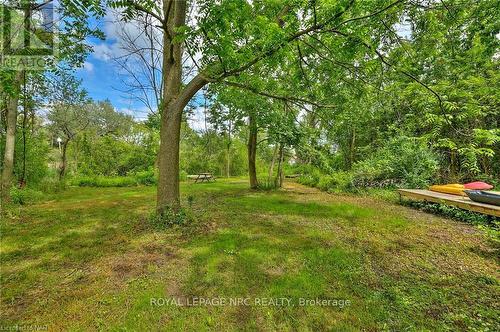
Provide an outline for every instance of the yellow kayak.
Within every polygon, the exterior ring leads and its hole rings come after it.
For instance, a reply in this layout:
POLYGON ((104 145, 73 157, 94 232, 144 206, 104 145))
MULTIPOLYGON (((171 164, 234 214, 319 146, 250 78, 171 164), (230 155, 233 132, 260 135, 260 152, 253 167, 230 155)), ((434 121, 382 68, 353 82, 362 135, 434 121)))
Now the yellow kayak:
POLYGON ((444 185, 434 185, 429 187, 429 190, 437 192, 445 193, 455 195, 466 196, 466 195, 464 191, 464 185, 458 184, 448 184, 444 185))

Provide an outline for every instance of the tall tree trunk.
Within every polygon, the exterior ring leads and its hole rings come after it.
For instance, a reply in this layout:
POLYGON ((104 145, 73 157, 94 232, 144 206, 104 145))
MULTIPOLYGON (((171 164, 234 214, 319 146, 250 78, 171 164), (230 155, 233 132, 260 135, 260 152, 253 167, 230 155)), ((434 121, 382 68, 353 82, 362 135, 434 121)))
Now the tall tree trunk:
POLYGON ((281 143, 279 147, 279 154, 278 169, 278 173, 275 182, 275 186, 282 189, 284 177, 283 172, 284 151, 284 147, 282 143, 281 143))
POLYGON ((160 135, 161 140, 158 160, 159 172, 159 177, 157 193, 157 212, 162 213, 166 209, 171 208, 175 210, 180 207, 179 174, 179 156, 180 136, 181 118, 182 112, 175 108, 174 103, 165 113, 162 117, 162 125, 160 135))
POLYGON ((249 117, 249 128, 248 151, 248 167, 249 171, 250 185, 251 189, 254 189, 258 188, 258 183, 256 171, 256 160, 257 138, 257 134, 258 132, 255 117, 252 113, 249 117))
POLYGON ((28 113, 31 106, 31 102, 30 97, 28 97, 27 89, 26 85, 27 81, 26 76, 26 71, 24 71, 23 76, 24 87, 23 94, 23 111, 22 132, 23 148, 22 171, 21 178, 19 181, 19 187, 22 188, 26 186, 26 171, 27 149, 26 145, 27 143, 27 137, 28 113))
POLYGON ((227 144, 226 157, 226 176, 229 177, 230 177, 230 172, 231 154, 231 143, 232 145, 231 136, 231 124, 229 121, 229 126, 227 135, 228 140, 227 144))
POLYGON ((14 96, 8 96, 7 98, 6 131, 4 157, 1 186, 2 188, 2 196, 7 198, 13 180, 14 160, 15 142, 17 119, 17 113, 19 98, 18 94, 23 75, 23 71, 17 71, 14 82, 15 88, 14 96))
POLYGON ((226 177, 230 178, 230 160, 231 162, 230 155, 230 150, 231 144, 229 143, 227 144, 226 155, 226 177))
POLYGON ((179 162, 180 130, 183 110, 191 98, 208 82, 200 73, 196 76, 181 90, 182 82, 182 44, 178 41, 174 41, 178 27, 185 25, 186 11, 186 0, 171 0, 163 2, 163 10, 165 18, 168 23, 163 35, 163 66, 162 70, 163 92, 163 99, 161 105, 161 117, 160 144, 158 161, 157 213, 161 213, 170 208, 176 210, 180 208, 179 175, 179 162))
POLYGON ((178 96, 181 88, 182 60, 182 53, 181 44, 173 40, 176 28, 184 25, 185 21, 186 1, 163 1, 163 10, 167 24, 166 30, 163 35, 163 68, 162 72, 163 88, 163 97, 161 114, 160 145, 158 158, 159 176, 157 194, 157 212, 161 213, 170 208, 176 210, 180 207, 179 176, 179 159, 180 131, 183 107, 177 104, 176 99, 178 96))
POLYGON ((272 160, 269 168, 268 177, 268 181, 270 182, 273 177, 274 171, 274 167, 278 154, 278 144, 275 144, 272 160))
POLYGON ((26 184, 26 163, 27 155, 26 157, 27 151, 26 145, 27 141, 27 124, 28 108, 27 106, 28 104, 26 95, 23 96, 24 100, 23 112, 22 131, 23 148, 22 171, 21 178, 19 181, 19 185, 22 189, 26 184))
POLYGON ((208 81, 200 75, 197 75, 184 89, 180 95, 169 103, 162 113, 162 120, 160 134, 160 147, 158 157, 158 169, 157 208, 157 213, 161 213, 170 208, 175 210, 179 209, 180 205, 179 176, 179 158, 180 136, 180 130, 183 110, 189 101, 208 81))
POLYGON ((62 149, 61 161, 62 161, 59 172, 59 181, 61 181, 64 177, 66 173, 67 165, 67 148, 70 140, 68 139, 64 141, 62 149))
POLYGON ((355 127, 352 128, 351 137, 349 149, 349 169, 351 169, 352 168, 354 164, 355 154, 356 134, 355 127))

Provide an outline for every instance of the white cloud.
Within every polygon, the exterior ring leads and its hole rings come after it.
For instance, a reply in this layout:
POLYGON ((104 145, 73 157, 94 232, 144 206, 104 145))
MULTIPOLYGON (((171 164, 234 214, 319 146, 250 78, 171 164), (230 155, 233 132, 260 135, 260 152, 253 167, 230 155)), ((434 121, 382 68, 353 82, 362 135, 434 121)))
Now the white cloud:
POLYGON ((207 121, 207 123, 205 123, 205 110, 203 106, 199 106, 195 109, 194 109, 193 113, 188 119, 188 121, 189 127, 198 132, 205 131, 206 129, 210 129, 212 128, 211 124, 207 121))
POLYGON ((101 44, 94 44, 93 47, 94 51, 93 53, 93 57, 99 60, 105 61, 105 62, 109 61, 112 57, 112 52, 111 48, 108 44, 104 43, 99 43, 101 44))
POLYGON ((116 111, 132 116, 135 119, 140 121, 143 120, 147 119, 148 114, 151 114, 150 110, 146 107, 122 107, 124 108, 120 108, 116 111))
MULTIPOLYGON (((147 39, 142 26, 139 22, 133 21, 129 21, 125 22, 120 19, 122 15, 119 10, 108 9, 104 19, 104 25, 103 30, 106 36, 106 41, 93 45, 94 51, 93 55, 97 59, 107 62, 116 58, 130 55, 131 50, 127 49, 127 43, 125 39, 129 39, 129 42, 133 41, 136 49, 145 48, 149 47, 149 40, 147 39)), ((153 32, 157 40, 161 40, 161 35, 158 29, 153 29, 153 32)))
POLYGON ((87 71, 88 72, 93 72, 94 70, 94 65, 92 63, 85 61, 87 62, 84 62, 83 66, 83 70, 87 71))

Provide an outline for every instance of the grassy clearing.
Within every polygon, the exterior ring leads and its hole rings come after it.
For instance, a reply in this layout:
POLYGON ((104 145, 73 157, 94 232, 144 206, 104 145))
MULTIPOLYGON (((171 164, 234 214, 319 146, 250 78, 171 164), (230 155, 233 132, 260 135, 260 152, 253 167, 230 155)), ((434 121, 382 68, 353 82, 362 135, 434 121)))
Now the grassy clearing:
POLYGON ((474 227, 420 212, 372 198, 332 195, 291 183, 280 192, 256 192, 248 190, 246 181, 232 179, 206 184, 183 184, 183 197, 193 196, 193 210, 199 217, 198 225, 183 229, 155 230, 145 222, 155 203, 155 187, 115 188, 72 188, 41 203, 12 211, 1 223, 1 326, 44 324, 51 330, 326 330, 356 331, 361 330, 495 330, 499 291, 498 250, 474 227), (195 298, 249 298, 253 305, 258 299, 285 298, 293 305, 267 305, 199 306, 151 305, 151 298, 173 298, 182 303, 195 298), (299 306, 300 298, 350 301, 323 306, 299 306))

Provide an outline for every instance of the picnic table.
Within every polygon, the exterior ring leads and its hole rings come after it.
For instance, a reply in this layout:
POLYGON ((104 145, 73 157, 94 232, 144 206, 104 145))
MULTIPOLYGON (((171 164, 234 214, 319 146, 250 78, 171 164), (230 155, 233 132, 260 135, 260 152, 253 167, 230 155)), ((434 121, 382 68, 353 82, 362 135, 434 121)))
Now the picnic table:
POLYGON ((211 181, 215 181, 215 177, 210 173, 199 173, 196 175, 195 182, 195 183, 207 181, 207 182, 211 181))

